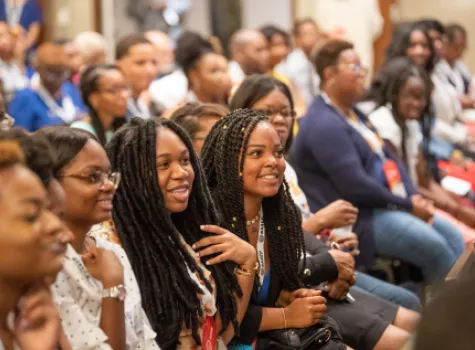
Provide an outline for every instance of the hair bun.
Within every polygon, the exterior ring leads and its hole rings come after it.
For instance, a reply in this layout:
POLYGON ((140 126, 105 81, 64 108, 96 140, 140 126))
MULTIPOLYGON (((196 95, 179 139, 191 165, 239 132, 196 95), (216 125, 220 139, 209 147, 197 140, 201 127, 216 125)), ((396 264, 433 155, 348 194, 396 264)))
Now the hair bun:
POLYGON ((18 142, 10 140, 2 140, 0 143, 0 168, 10 167, 16 163, 23 163, 25 158, 24 154, 18 142))

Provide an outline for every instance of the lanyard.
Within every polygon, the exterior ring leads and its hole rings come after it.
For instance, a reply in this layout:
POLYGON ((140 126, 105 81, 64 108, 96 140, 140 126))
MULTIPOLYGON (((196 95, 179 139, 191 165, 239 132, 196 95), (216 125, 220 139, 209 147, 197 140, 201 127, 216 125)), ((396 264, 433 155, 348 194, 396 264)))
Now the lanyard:
POLYGON ((50 111, 56 116, 62 119, 66 123, 71 123, 75 118, 77 114, 76 108, 70 96, 63 96, 62 101, 62 107, 57 102, 51 95, 42 85, 39 78, 33 77, 31 85, 32 89, 37 92, 42 101, 45 103, 49 111, 50 111))
POLYGON ((257 253, 259 264, 259 288, 261 288, 264 282, 265 274, 266 273, 265 260, 264 246, 265 242, 265 228, 263 216, 261 210, 261 215, 257 245, 257 253))
POLYGON ((12 2, 11 0, 5 2, 5 6, 7 21, 10 26, 14 26, 19 24, 20 20, 23 10, 25 4, 15 5, 13 0, 12 2))

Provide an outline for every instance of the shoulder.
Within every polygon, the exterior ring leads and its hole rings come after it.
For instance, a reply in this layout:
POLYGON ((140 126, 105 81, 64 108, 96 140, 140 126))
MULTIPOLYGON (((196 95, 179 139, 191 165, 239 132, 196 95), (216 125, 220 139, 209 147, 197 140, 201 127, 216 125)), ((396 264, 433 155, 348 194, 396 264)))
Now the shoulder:
POLYGON ((96 134, 94 129, 91 124, 86 120, 88 119, 83 119, 85 120, 81 120, 73 122, 71 125, 72 128, 76 128, 88 131, 94 135, 96 134))

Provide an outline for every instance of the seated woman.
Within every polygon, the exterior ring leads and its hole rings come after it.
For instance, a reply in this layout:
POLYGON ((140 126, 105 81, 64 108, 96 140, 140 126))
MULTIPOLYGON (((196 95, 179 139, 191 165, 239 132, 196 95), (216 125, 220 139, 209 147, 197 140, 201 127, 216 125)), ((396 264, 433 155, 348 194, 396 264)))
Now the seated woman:
POLYGON ((121 71, 114 65, 101 64, 103 65, 90 65, 82 72, 79 86, 83 100, 89 111, 89 116, 84 120, 73 122, 70 127, 83 129, 93 134, 103 146, 111 139, 113 134, 119 127, 125 123, 125 116, 127 113, 127 102, 130 95, 130 90, 121 71))
POLYGON ((47 277, 58 273, 63 267, 65 247, 60 236, 62 229, 61 222, 48 206, 49 199, 40 178, 23 165, 25 157, 18 142, 6 139, 0 134, 0 220, 2 224, 0 228, 1 249, 0 254, 0 275, 2 290, 0 321, 0 348, 10 349, 19 348, 24 350, 43 349, 53 350, 59 347, 60 320, 47 286, 47 277))
POLYGON ((201 167, 188 136, 176 123, 162 118, 146 120, 135 118, 117 132, 106 148, 114 171, 121 171, 122 181, 114 200, 113 218, 121 241, 135 271, 142 294, 144 306, 154 330, 158 334, 157 341, 163 349, 191 350, 209 342, 215 348, 221 349, 232 337, 246 310, 252 289, 256 267, 256 253, 253 247, 230 232, 217 226, 219 220, 208 190, 201 167), (197 253, 193 247, 197 244, 207 249, 197 253))
POLYGON ((370 120, 380 135, 407 166, 413 182, 419 185, 419 191, 427 198, 433 200, 436 206, 441 209, 438 215, 443 215, 457 225, 469 242, 475 238, 475 209, 462 205, 437 183, 426 169, 427 147, 422 148, 424 152, 420 151, 421 140, 430 140, 431 129, 428 122, 421 122, 424 127, 422 134, 419 125, 420 120, 430 118, 429 113, 430 98, 432 85, 430 79, 426 72, 414 64, 408 58, 396 58, 386 64, 379 74, 377 84, 373 84, 367 96, 375 103, 374 109, 369 115, 370 120), (473 228, 470 228, 458 222, 455 217, 473 228))
POLYGON ((301 121, 300 130, 294 142, 289 159, 299 177, 299 183, 307 196, 312 211, 338 199, 345 199, 359 208, 359 217, 355 229, 359 239, 361 254, 358 258, 362 264, 371 265, 375 254, 383 254, 409 261, 421 269, 426 281, 436 281, 445 277, 464 249, 464 243, 460 231, 434 214, 433 204, 417 194, 405 168, 386 146, 373 127, 369 124, 366 116, 353 107, 361 97, 364 91, 365 70, 351 44, 343 41, 331 41, 321 48, 315 62, 321 78, 323 93, 301 121))
POLYGON ((218 120, 226 115, 229 111, 225 106, 216 104, 188 103, 177 109, 172 115, 170 119, 172 120, 182 127, 188 134, 192 140, 194 149, 198 156, 199 156, 205 140, 211 129, 218 120))
POLYGON ((228 60, 223 55, 216 53, 212 44, 198 34, 193 32, 186 32, 178 39, 175 51, 175 59, 177 64, 184 72, 188 80, 188 94, 185 98, 185 102, 191 102, 214 103, 226 105, 229 94, 232 86, 230 77, 228 71, 228 60))
MULTIPOLYGON (((206 140, 202 155, 202 159, 212 192, 225 223, 239 235, 257 247, 260 267, 259 274, 260 282, 256 289, 241 327, 239 342, 247 344, 266 336, 265 331, 288 328, 306 328, 318 322, 323 315, 325 302, 313 291, 301 289, 299 261, 304 249, 313 242, 320 242, 310 235, 310 240, 305 239, 305 247, 301 246, 304 238, 301 226, 301 214, 291 197, 284 177, 285 169, 284 148, 277 132, 263 113, 242 108, 233 112, 217 123, 206 140), (284 308, 275 307, 276 303, 284 308)), ((336 301, 328 301, 329 315, 336 317, 345 342, 358 349, 396 349, 408 339, 409 333, 401 328, 393 325, 405 318, 404 313, 415 314, 364 293, 357 292, 356 302, 350 305, 336 301), (365 300, 364 307, 358 301, 365 300)), ((318 273, 306 278, 305 283, 315 286, 319 277, 318 273)), ((313 257, 308 257, 309 267, 314 263, 313 257)), ((336 343, 331 348, 342 348, 336 339, 336 343)), ((405 324, 414 330, 414 325, 405 324)), ((328 295, 332 295, 332 291, 328 289, 328 295)), ((310 248, 311 254, 316 249, 310 248)), ((343 294, 336 299, 344 298, 343 294)))
POLYGON ((90 349, 159 349, 155 341, 155 335, 150 326, 141 304, 141 294, 126 255, 120 246, 112 244, 100 238, 89 238, 88 233, 94 225, 110 219, 112 212, 112 199, 120 179, 120 174, 110 172, 110 163, 104 150, 91 134, 86 131, 63 126, 44 128, 37 134, 45 136, 57 153, 53 174, 63 187, 66 199, 66 210, 64 214, 64 222, 74 235, 74 240, 67 250, 65 264, 53 287, 54 298, 61 315, 63 331, 73 348, 90 349))
MULTIPOLYGON (((288 88, 282 83, 274 78, 263 75, 257 75, 246 78, 230 102, 230 109, 248 108, 263 111, 269 119, 273 127, 278 133, 287 154, 291 147, 293 136, 291 132, 294 122, 294 106, 292 97, 288 88)), ((338 200, 313 214, 310 211, 305 194, 299 186, 297 176, 290 164, 286 163, 286 169, 285 176, 289 186, 289 190, 295 202, 301 211, 303 220, 302 226, 304 230, 315 235, 326 229, 336 229, 351 226, 357 221, 358 209, 346 201, 338 200)), ((386 300, 404 307, 418 311, 420 310, 420 302, 418 297, 412 293, 404 289, 379 280, 363 273, 357 273, 355 285, 386 300)), ((348 237, 338 239, 332 235, 343 248, 357 253, 357 238, 354 234, 348 237)))

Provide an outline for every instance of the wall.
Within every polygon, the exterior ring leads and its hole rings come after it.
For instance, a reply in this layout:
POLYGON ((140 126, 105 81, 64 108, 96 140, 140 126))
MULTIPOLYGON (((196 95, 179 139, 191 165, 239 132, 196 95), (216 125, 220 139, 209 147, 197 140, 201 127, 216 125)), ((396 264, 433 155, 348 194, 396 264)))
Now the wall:
POLYGON ((468 32, 468 49, 465 55, 464 60, 473 72, 475 72, 475 23, 474 19, 475 13, 475 0, 469 0, 399 0, 400 4, 400 14, 401 20, 410 20, 425 17, 434 17, 445 23, 454 22, 458 22, 464 26, 468 32))
POLYGON ((285 30, 290 30, 292 27, 292 5, 293 1, 289 0, 242 0, 243 16, 243 27, 250 28, 258 28, 267 24, 273 24, 285 30))
POLYGON ((94 11, 94 0, 51 0, 50 9, 50 14, 49 18, 51 19, 50 26, 51 34, 53 38, 70 38, 82 31, 94 30, 95 25, 94 18, 95 20, 94 11))

